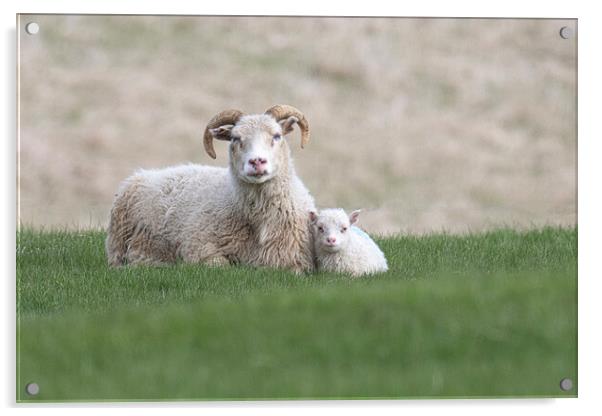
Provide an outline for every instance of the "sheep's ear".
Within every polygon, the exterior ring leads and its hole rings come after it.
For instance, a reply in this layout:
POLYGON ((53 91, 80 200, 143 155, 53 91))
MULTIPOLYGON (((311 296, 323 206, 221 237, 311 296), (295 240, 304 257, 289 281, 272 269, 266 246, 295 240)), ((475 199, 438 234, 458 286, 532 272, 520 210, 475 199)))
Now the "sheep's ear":
POLYGON ((299 120, 296 116, 291 116, 287 118, 279 121, 279 123, 282 129, 282 135, 286 135, 292 132, 294 129, 293 127, 296 122, 297 124, 299 120))
POLYGON ((309 214, 310 219, 311 223, 315 223, 317 219, 317 213, 314 211, 310 211, 309 214))
POLYGON ((358 220, 361 210, 354 210, 349 216, 350 224, 355 224, 358 220))
POLYGON ((226 124, 228 125, 223 125, 209 130, 215 140, 221 140, 230 141, 232 137, 231 136, 231 132, 234 125, 230 124, 226 124))

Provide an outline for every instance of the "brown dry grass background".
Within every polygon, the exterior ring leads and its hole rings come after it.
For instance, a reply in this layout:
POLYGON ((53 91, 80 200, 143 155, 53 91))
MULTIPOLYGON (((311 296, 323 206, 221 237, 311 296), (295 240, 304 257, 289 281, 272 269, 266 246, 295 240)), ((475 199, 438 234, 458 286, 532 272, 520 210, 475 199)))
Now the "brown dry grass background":
POLYGON ((361 223, 369 232, 382 233, 478 230, 503 225, 523 227, 545 224, 576 224, 576 40, 562 40, 557 32, 564 25, 575 27, 575 21, 545 20, 493 20, 358 18, 137 17, 113 16, 23 16, 20 29, 20 127, 19 222, 39 227, 80 227, 105 226, 114 193, 120 181, 138 167, 153 168, 188 162, 226 166, 227 154, 225 143, 215 144, 219 159, 212 161, 202 150, 201 133, 210 116, 225 108, 237 108, 247 112, 260 112, 275 103, 290 103, 305 112, 312 128, 312 141, 302 152, 297 131, 290 138, 298 173, 322 207, 365 208, 361 223), (39 22, 41 30, 36 36, 24 35, 23 27, 29 20, 39 22))

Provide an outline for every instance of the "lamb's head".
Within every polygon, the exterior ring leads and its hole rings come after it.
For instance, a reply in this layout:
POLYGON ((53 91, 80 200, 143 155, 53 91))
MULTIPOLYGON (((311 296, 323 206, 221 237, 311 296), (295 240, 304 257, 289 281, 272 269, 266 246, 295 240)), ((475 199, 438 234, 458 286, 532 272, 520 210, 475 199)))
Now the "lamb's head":
POLYGON ((350 226, 356 223, 359 216, 360 210, 354 211, 348 216, 343 209, 325 209, 317 213, 314 211, 310 211, 310 221, 314 229, 314 237, 316 249, 331 253, 335 253, 345 248, 348 242, 348 235, 350 226))
POLYGON ((213 158, 217 158, 213 145, 213 139, 230 141, 229 151, 230 167, 240 180, 249 183, 258 184, 266 182, 278 175, 279 171, 288 167, 290 151, 284 136, 293 131, 294 124, 298 124, 301 131, 301 148, 309 141, 309 125, 304 115, 296 108, 286 105, 277 105, 268 109, 264 114, 246 115, 237 110, 224 110, 212 118, 205 129, 204 138, 205 151, 213 158))

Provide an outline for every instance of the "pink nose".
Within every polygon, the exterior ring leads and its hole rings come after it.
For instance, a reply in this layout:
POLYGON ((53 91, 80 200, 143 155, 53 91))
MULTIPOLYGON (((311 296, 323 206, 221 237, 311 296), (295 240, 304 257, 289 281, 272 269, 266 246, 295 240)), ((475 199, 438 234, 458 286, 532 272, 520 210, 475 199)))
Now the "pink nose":
POLYGON ((261 167, 261 166, 266 164, 267 162, 267 160, 263 158, 253 158, 255 159, 251 159, 247 162, 251 165, 256 168, 261 167))
POLYGON ((328 244, 332 244, 336 243, 336 237, 328 237, 326 240, 328 244))
POLYGON ((248 162, 251 167, 251 168, 255 175, 260 175, 264 174, 267 170, 267 160, 263 158, 255 158, 253 159, 249 159, 248 162))

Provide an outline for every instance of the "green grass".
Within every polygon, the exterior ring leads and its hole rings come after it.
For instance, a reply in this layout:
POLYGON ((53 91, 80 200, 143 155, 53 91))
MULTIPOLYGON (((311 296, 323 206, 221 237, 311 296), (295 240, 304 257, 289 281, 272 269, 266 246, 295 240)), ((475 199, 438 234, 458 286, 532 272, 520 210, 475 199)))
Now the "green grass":
POLYGON ((17 236, 18 338, 18 401, 222 399, 359 398, 552 396, 575 397, 577 393, 576 296, 577 229, 546 228, 523 232, 506 229, 465 236, 441 235, 396 237, 378 240, 390 263, 390 272, 378 276, 354 280, 325 272, 303 277, 271 269, 231 268, 216 269, 180 264, 170 267, 133 267, 114 270, 106 267, 102 232, 21 231, 17 236), (564 376, 574 379, 575 389, 563 393, 557 385, 564 376), (31 381, 40 384, 39 396, 26 396, 24 386, 31 381))

